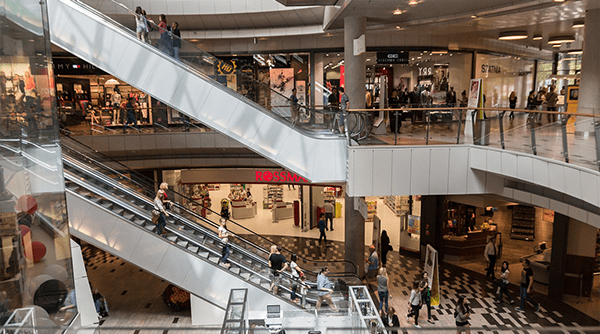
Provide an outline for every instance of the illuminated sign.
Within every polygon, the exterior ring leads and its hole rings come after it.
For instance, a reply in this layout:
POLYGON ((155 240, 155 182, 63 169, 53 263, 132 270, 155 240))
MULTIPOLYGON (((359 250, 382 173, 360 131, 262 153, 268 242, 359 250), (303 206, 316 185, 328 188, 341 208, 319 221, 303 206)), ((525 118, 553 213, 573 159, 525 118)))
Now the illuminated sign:
POLYGON ((267 171, 256 171, 255 174, 256 178, 255 179, 256 182, 278 182, 299 183, 310 183, 302 177, 297 175, 297 174, 285 171, 271 171, 265 170, 267 171))
POLYGON ((236 61, 232 61, 220 60, 217 64, 217 69, 220 74, 225 75, 231 74, 234 72, 237 67, 236 61))

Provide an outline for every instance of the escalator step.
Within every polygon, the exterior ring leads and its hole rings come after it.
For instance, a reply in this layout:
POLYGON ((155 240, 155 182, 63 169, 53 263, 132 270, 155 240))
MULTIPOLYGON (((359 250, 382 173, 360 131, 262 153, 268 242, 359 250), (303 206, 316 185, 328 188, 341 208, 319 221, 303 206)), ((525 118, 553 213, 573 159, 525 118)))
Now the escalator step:
POLYGON ((237 275, 239 275, 241 271, 242 270, 238 267, 232 267, 231 266, 230 271, 236 274, 237 275))
POLYGON ((252 277, 251 276, 250 281, 256 284, 261 284, 261 279, 258 277, 252 277))
POLYGON ((183 240, 179 240, 175 243, 178 243, 176 244, 185 248, 186 246, 187 248, 188 242, 189 241, 183 240))
POLYGON ((208 257, 208 260, 214 263, 218 263, 220 259, 220 257, 212 255, 208 257))
MULTIPOLYGON (((90 200, 95 203, 99 203, 102 199, 103 198, 97 197, 93 196, 95 197, 91 197, 90 200)), ((92 195, 93 194, 89 193, 84 196, 92 195)))
POLYGON ((150 224, 146 224, 148 225, 144 225, 143 227, 150 231, 154 231, 156 227, 156 225, 150 224))
POLYGON ((128 220, 132 220, 135 216, 134 214, 128 212, 124 214, 123 213, 123 217, 128 220))
POLYGON ((209 254, 209 253, 205 251, 202 251, 197 253, 200 257, 204 258, 207 258, 209 254))
POLYGON ((199 247, 198 246, 190 245, 186 248, 188 248, 188 250, 193 251, 191 252, 197 253, 199 249, 199 247))
POLYGON ((142 225, 144 224, 145 220, 140 218, 137 218, 133 220, 134 223, 141 226, 142 225))
POLYGON ((251 274, 248 272, 242 272, 238 274, 240 275, 240 276, 247 280, 250 278, 251 274))
POLYGON ((263 288, 268 289, 270 288, 270 283, 268 282, 262 282, 264 283, 260 283, 260 284, 263 288))
POLYGON ((177 242, 178 237, 175 235, 170 235, 168 234, 166 238, 167 239, 170 241, 175 242, 177 242))

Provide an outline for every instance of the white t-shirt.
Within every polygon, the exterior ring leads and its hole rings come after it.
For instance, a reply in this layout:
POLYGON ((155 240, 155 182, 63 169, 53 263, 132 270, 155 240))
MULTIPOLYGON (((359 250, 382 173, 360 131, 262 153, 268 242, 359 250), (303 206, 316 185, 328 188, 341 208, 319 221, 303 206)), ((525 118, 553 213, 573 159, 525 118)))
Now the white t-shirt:
MULTIPOLYGON (((222 235, 226 236, 228 233, 226 229, 222 226, 221 225, 218 229, 219 234, 220 236, 222 235)), ((226 237, 221 237, 221 241, 224 243, 228 243, 228 238, 226 237)))
POLYGON ((291 273, 293 278, 299 278, 299 275, 296 269, 299 266, 293 261, 290 262, 291 273))

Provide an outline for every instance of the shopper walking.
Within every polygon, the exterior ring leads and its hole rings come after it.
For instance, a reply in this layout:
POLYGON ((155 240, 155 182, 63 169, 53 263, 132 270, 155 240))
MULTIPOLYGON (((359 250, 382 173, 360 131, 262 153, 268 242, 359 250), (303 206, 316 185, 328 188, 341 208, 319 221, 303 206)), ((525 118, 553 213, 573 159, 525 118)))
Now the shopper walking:
POLYGON ((494 273, 496 260, 497 250, 495 244, 495 237, 489 236, 487 238, 487 243, 484 251, 484 255, 486 259, 488 266, 486 272, 486 277, 493 280, 496 278, 494 273))
POLYGON ((434 323, 431 313, 432 308, 431 303, 431 293, 429 281, 427 272, 423 272, 422 278, 419 289, 421 294, 422 304, 425 304, 427 308, 427 313, 428 319, 427 321, 432 324, 434 323))
POLYGON ((388 333, 394 334, 398 334, 397 328, 401 326, 400 325, 399 320, 394 307, 389 307, 388 312, 386 319, 385 324, 388 329, 388 333), (391 327, 391 331, 390 333, 390 329, 391 327))
POLYGON ((168 55, 172 56, 173 52, 173 46, 172 42, 171 37, 168 32, 169 28, 167 24, 167 20, 165 14, 160 14, 159 19, 160 21, 158 25, 159 29, 160 37, 159 41, 157 43, 156 47, 164 53, 168 55))
POLYGON ((500 279, 498 280, 498 284, 497 299, 496 303, 501 304, 503 299, 502 294, 506 294, 509 304, 514 304, 514 300, 510 294, 508 290, 509 280, 509 276, 510 272, 509 269, 509 265, 507 261, 503 261, 500 271, 500 279))
POLYGON ((128 124, 133 124, 134 128, 135 128, 139 131, 141 131, 137 124, 137 121, 135 111, 135 106, 134 99, 133 97, 129 97, 127 103, 125 107, 126 111, 126 120, 123 125, 123 134, 126 131, 128 124))
POLYGON ((151 43, 149 36, 149 32, 153 30, 154 30, 154 26, 156 25, 152 19, 150 18, 148 18, 146 11, 142 9, 142 15, 145 21, 146 27, 146 28, 143 34, 144 36, 144 38, 147 43, 151 43))
POLYGON ((511 110, 510 114, 509 115, 509 119, 514 119, 514 111, 513 111, 516 107, 516 106, 518 99, 515 92, 513 91, 512 91, 509 96, 509 106, 511 110))
POLYGON ((323 241, 324 239, 325 245, 327 242, 325 230, 326 232, 326 229, 327 225, 324 212, 322 213, 318 222, 318 227, 320 232, 319 243, 320 244, 322 239, 323 241))
POLYGON ((228 269, 231 265, 228 259, 230 253, 229 238, 230 234, 227 230, 226 225, 226 219, 221 217, 220 224, 218 231, 219 237, 222 244, 222 256, 220 260, 220 264, 228 269))
POLYGON ((379 266, 379 261, 378 256, 375 245, 371 245, 370 247, 369 245, 369 256, 366 258, 365 263, 366 261, 367 271, 366 276, 367 280, 376 277, 379 266))
POLYGON ((446 94, 446 103, 448 107, 452 107, 451 108, 456 106, 457 99, 456 94, 453 87, 450 87, 450 89, 446 94))
POLYGON ((278 293, 279 286, 281 285, 281 272, 288 268, 288 264, 285 258, 279 251, 276 245, 271 245, 271 254, 269 258, 269 266, 271 270, 271 284, 270 288, 274 294, 278 293))
POLYGON ((461 334, 463 332, 470 334, 470 324, 468 320, 470 319, 470 311, 469 304, 467 300, 464 296, 459 296, 457 305, 454 314, 455 321, 457 328, 457 334, 461 334))
POLYGON ((387 254, 391 247, 390 242, 390 240, 386 230, 383 230, 381 236, 380 240, 381 254, 381 259, 382 267, 385 267, 387 262, 387 254))
POLYGON ((135 10, 135 14, 136 30, 136 35, 138 39, 144 42, 147 42, 146 37, 146 32, 148 28, 147 26, 147 22, 143 15, 143 11, 141 7, 142 6, 137 6, 135 10))
POLYGON ((388 281, 388 277, 387 272, 385 267, 381 267, 379 270, 379 274, 377 277, 378 288, 379 304, 379 312, 382 319, 387 314, 388 306, 389 308, 388 302, 389 294, 388 281), (385 308, 383 307, 385 303, 385 308))
MULTIPOLYGON (((329 221, 330 225, 330 229, 331 231, 335 230, 333 228, 333 218, 335 209, 333 203, 332 205, 331 201, 325 201, 324 206, 325 213, 326 225, 327 227, 327 222, 329 221)), ((330 230, 329 229, 326 228, 326 230, 330 230)))
POLYGON ((346 124, 346 113, 350 106, 349 103, 349 98, 345 91, 344 87, 340 87, 340 91, 342 95, 341 97, 340 106, 340 131, 343 135, 345 133, 347 137, 348 135, 346 132, 347 128, 345 122, 346 124))
POLYGON ((296 96, 297 91, 296 88, 292 88, 292 93, 289 99, 290 103, 290 112, 291 116, 292 124, 293 125, 297 124, 299 120, 299 114, 298 99, 296 96))
POLYGON ((178 22, 174 21, 173 21, 171 25, 172 40, 173 48, 173 56, 176 60, 180 61, 180 59, 179 52, 182 44, 180 31, 178 28, 178 22))
POLYGON ((540 304, 535 301, 529 296, 532 290, 533 280, 533 271, 530 267, 530 261, 526 258, 522 263, 523 268, 521 272, 520 297, 521 301, 520 306, 515 309, 519 311, 524 311, 525 302, 528 301, 533 305, 536 305, 536 312, 539 312, 540 308, 540 304))
POLYGON ((323 267, 317 277, 317 288, 319 297, 316 306, 316 310, 319 310, 323 301, 326 301, 327 303, 334 312, 339 312, 333 301, 331 294, 333 293, 332 284, 327 276, 329 272, 328 267, 323 267))
POLYGON ((411 294, 408 305, 410 311, 407 315, 407 321, 410 322, 410 317, 414 317, 414 324, 418 329, 422 327, 418 324, 419 312, 422 305, 421 297, 419 289, 420 282, 418 281, 413 282, 413 287, 411 291, 411 294))
MULTIPOLYGON (((556 111, 556 108, 558 100, 558 95, 555 91, 555 87, 551 85, 549 91, 546 95, 546 101, 547 111, 556 111)), ((547 119, 549 123, 551 123, 556 122, 557 118, 557 114, 547 114, 547 119)))
POLYGON ((156 232, 159 235, 163 235, 166 233, 165 229, 166 223, 166 219, 169 215, 166 209, 166 204, 171 202, 167 200, 166 190, 168 187, 167 183, 163 182, 160 186, 159 190, 158 190, 154 200, 154 210, 158 212, 159 216, 156 232))
MULTIPOLYGON (((547 92, 545 87, 541 87, 536 96, 536 108, 541 111, 543 111, 545 106, 546 106, 546 96, 547 92)), ((537 113, 536 118, 536 122, 539 126, 540 125, 542 124, 542 115, 541 113, 537 113)))

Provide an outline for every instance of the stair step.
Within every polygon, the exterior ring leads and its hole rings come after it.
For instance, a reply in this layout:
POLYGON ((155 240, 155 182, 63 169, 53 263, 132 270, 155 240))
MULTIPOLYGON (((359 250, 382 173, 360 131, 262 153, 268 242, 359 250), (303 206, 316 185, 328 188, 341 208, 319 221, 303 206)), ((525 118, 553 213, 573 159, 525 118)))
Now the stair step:
POLYGON ((261 283, 259 284, 264 288, 268 290, 270 287, 270 283, 266 282, 261 283))
POLYGON ((230 269, 230 271, 237 275, 239 275, 241 271, 241 268, 237 267, 233 267, 233 265, 230 269))
POLYGON ((130 220, 131 220, 136 216, 132 213, 129 212, 125 213, 122 215, 125 219, 130 220))
POLYGON ((194 245, 189 244, 187 248, 189 250, 195 253, 197 253, 199 249, 199 247, 194 245))
POLYGON ((166 238, 170 241, 175 242, 176 242, 178 238, 177 235, 171 234, 169 236, 168 234, 166 238))
POLYGON ((143 225, 146 220, 140 218, 136 218, 132 220, 134 221, 133 222, 138 225, 143 225))
POLYGON ((201 251, 197 253, 200 257, 205 258, 207 258, 209 254, 209 253, 205 251, 201 251))
POLYGON ((251 277, 251 274, 248 272, 242 272, 238 274, 240 275, 240 276, 247 280, 251 277))
POLYGON ((188 241, 181 239, 180 239, 176 242, 177 244, 178 245, 185 248, 186 246, 187 248, 188 242, 188 241))
POLYGON ((208 260, 214 263, 218 263, 220 259, 220 257, 212 255, 208 257, 208 260))
POLYGON ((152 224, 145 224, 147 225, 142 226, 146 229, 150 231, 154 231, 156 227, 156 225, 152 224))

